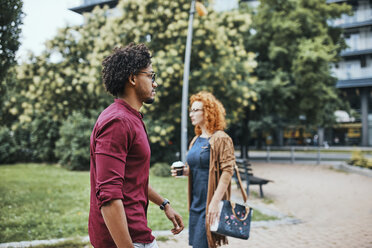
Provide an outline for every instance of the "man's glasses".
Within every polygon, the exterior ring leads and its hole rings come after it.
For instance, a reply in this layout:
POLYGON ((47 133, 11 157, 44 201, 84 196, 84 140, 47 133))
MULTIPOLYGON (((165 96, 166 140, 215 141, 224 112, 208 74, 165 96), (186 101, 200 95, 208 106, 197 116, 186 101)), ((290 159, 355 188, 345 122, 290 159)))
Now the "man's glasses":
POLYGON ((139 72, 137 73, 142 73, 151 75, 152 84, 153 83, 154 83, 156 79, 156 73, 154 72, 139 72))

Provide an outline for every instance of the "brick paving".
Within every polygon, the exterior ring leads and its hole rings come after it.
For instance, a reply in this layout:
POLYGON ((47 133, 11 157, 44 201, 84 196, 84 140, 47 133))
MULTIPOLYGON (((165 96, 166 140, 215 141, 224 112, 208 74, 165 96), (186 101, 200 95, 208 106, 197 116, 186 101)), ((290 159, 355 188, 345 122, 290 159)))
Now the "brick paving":
MULTIPOLYGON (((257 176, 276 181, 264 186, 264 195, 274 203, 266 204, 261 199, 251 198, 252 203, 290 216, 300 220, 300 224, 273 225, 269 224, 258 227, 252 227, 250 239, 246 241, 237 239, 229 238, 229 243, 226 247, 284 248, 288 247, 301 248, 351 248, 355 247, 362 248, 372 248, 372 178, 355 174, 351 174, 330 169, 325 166, 284 164, 255 163, 253 167, 253 172, 257 176)), ((186 231, 177 236, 170 236, 169 241, 158 241, 159 248, 188 248, 188 232, 186 231)), ((258 192, 258 187, 253 185, 250 190, 258 192)), ((234 189, 232 194, 239 195, 238 191, 234 189)))

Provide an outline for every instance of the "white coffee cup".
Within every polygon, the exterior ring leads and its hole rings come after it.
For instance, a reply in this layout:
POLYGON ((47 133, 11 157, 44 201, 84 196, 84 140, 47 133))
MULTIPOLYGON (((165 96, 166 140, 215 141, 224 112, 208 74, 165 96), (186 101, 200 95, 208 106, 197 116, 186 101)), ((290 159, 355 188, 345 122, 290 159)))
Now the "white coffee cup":
POLYGON ((176 170, 177 174, 176 172, 176 177, 180 177, 183 176, 184 165, 182 161, 177 161, 171 164, 173 165, 171 167, 176 170))

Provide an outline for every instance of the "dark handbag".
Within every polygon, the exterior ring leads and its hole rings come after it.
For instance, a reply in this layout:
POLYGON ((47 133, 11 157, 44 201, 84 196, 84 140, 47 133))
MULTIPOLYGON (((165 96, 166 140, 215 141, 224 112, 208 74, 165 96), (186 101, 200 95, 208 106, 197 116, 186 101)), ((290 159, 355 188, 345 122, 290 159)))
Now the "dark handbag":
POLYGON ((247 239, 249 238, 251 219, 253 211, 246 203, 247 201, 247 197, 246 193, 243 188, 239 172, 237 166, 235 165, 236 172, 240 186, 244 201, 244 205, 238 204, 232 201, 222 200, 219 204, 219 220, 214 221, 213 225, 210 226, 210 232, 242 239, 247 239))

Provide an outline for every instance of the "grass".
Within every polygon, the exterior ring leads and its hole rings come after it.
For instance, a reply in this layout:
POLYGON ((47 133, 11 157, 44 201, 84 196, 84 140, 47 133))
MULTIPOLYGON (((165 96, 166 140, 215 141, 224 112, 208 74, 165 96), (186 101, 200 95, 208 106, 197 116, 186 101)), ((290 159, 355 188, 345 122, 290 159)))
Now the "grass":
POLYGON ((34 248, 71 248, 71 247, 78 248, 92 248, 92 247, 89 242, 84 242, 78 239, 72 239, 74 240, 70 240, 57 243, 53 244, 45 245, 41 245, 31 246, 34 248))
MULTIPOLYGON (((54 165, 37 164, 0 165, 0 243, 30 240, 39 240, 85 236, 88 235, 88 222, 90 189, 89 182, 89 172, 83 172, 69 171, 54 165)), ((186 228, 188 225, 187 194, 187 179, 183 178, 178 179, 158 177, 150 175, 150 185, 163 196, 169 199, 173 208, 182 215, 186 228)), ((170 230, 173 226, 156 204, 150 203, 148 213, 149 226, 154 230, 170 230)), ((68 241, 51 247, 84 247, 88 244, 75 241, 68 241), (71 242, 75 242, 73 246, 71 242)), ((253 221, 264 220, 272 217, 254 211, 253 221)), ((40 247, 50 247, 45 245, 40 247)))
MULTIPOLYGON (((182 217, 185 226, 188 226, 188 217, 187 194, 187 178, 159 177, 150 175, 150 185, 161 195, 169 200, 173 209, 179 213, 182 217)), ((148 215, 148 223, 149 227, 153 230, 171 230, 173 227, 173 225, 159 208, 160 207, 150 202, 149 206, 148 215)))
POLYGON ((253 212, 253 216, 252 221, 264 221, 277 220, 278 218, 274 216, 269 216, 262 213, 255 209, 252 210, 254 210, 253 212))
POLYGON ((157 235, 156 240, 160 242, 164 242, 170 240, 169 236, 158 236, 157 235))
POLYGON ((47 239, 87 235, 87 224, 89 204, 89 172, 73 172, 54 166, 50 166, 42 164, 18 164, 10 166, 0 166, 0 226, 0 243, 5 242, 41 239, 47 239))
MULTIPOLYGON (((270 198, 268 198, 264 196, 262 199, 257 192, 253 191, 250 190, 250 197, 253 197, 255 199, 260 199, 263 203, 268 204, 272 204, 275 202, 270 198)), ((262 220, 273 220, 272 218, 276 219, 275 217, 269 216, 265 216, 270 219, 259 219, 262 220)))
POLYGON ((332 171, 344 174, 351 174, 348 172, 340 169, 336 169, 332 167, 327 168, 332 171))

